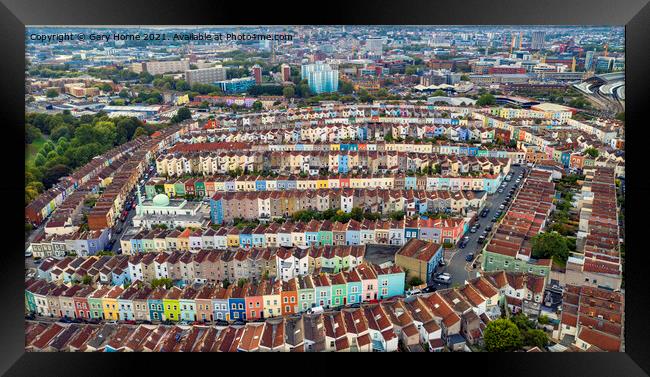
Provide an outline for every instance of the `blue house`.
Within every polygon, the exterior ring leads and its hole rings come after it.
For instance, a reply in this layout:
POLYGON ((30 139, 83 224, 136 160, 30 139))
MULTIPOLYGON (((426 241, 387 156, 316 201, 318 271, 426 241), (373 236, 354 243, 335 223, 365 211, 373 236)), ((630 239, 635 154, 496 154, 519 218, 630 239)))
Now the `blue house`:
POLYGON ((348 171, 348 156, 346 155, 339 155, 339 167, 338 171, 339 173, 346 174, 348 171))
POLYGON ((149 308, 150 319, 153 321, 161 321, 165 319, 164 317, 163 298, 166 294, 166 290, 161 287, 157 287, 151 294, 147 300, 147 304, 149 308))
POLYGON ((378 289, 378 299, 383 299, 391 297, 403 295, 404 294, 405 274, 398 266, 394 266, 382 269, 378 269, 377 273, 378 289))
POLYGON ((230 321, 242 320, 246 320, 245 300, 242 288, 237 287, 233 289, 232 295, 237 297, 233 297, 231 296, 228 300, 230 321))
POLYGON ((266 191, 266 180, 262 179, 258 179, 255 183, 256 191, 266 191))
POLYGON ((243 229, 239 235, 240 247, 244 248, 248 248, 252 247, 253 240, 252 233, 252 228, 248 227, 244 229, 243 229))
POLYGON ((210 216, 212 224, 222 224, 224 220, 222 197, 221 194, 215 194, 210 200, 210 216))
POLYGON ((405 179, 405 189, 407 190, 411 189, 413 190, 417 189, 417 177, 415 176, 406 176, 405 179))

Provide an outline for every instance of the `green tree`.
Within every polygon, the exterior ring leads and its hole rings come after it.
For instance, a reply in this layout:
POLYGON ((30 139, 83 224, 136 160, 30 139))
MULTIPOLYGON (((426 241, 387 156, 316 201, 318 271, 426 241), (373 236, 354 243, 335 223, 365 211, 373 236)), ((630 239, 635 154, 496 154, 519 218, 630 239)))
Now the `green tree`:
POLYGON ((89 275, 84 275, 82 279, 82 284, 86 285, 90 285, 92 282, 92 277, 89 275))
POLYGON ((42 137, 42 133, 41 133, 40 129, 39 129, 31 124, 26 124, 25 131, 25 142, 26 144, 30 144, 34 141, 42 137))
POLYGON ((532 346, 536 346, 543 350, 547 346, 549 341, 548 337, 544 331, 539 329, 527 329, 523 334, 523 341, 525 345, 532 346))
POLYGON ((258 100, 253 103, 252 108, 253 110, 258 111, 262 110, 263 106, 262 102, 258 100))
POLYGON ((444 96, 448 95, 442 90, 439 89, 434 92, 433 92, 432 96, 444 96))
POLYGON ((138 127, 135 131, 133 136, 135 140, 135 138, 139 138, 139 137, 148 135, 147 131, 142 127, 138 127))
POLYGON ((241 288, 247 283, 248 283, 249 280, 245 278, 240 278, 237 283, 237 285, 240 289, 241 288))
POLYGON ((151 283, 151 287, 155 289, 156 288, 160 286, 162 286, 168 289, 172 287, 173 283, 172 279, 168 278, 160 278, 158 279, 153 279, 151 283))
POLYGON ((486 350, 492 352, 503 352, 514 351, 520 349, 522 345, 522 337, 520 331, 514 323, 508 319, 501 318, 490 322, 485 329, 483 336, 486 350))
POLYGON ((287 86, 283 88, 283 96, 286 98, 290 98, 294 97, 295 93, 295 90, 293 86, 287 86))
POLYGON ((545 232, 535 235, 532 239, 532 253, 535 258, 555 258, 558 260, 565 262, 568 258, 569 252, 569 248, 566 240, 563 236, 556 232, 545 232))
POLYGON ((414 276, 410 278, 408 282, 409 286, 413 287, 416 286, 423 284, 423 282, 419 277, 415 276, 414 276))
POLYGON ((54 98, 58 96, 59 94, 59 92, 55 89, 48 89, 46 92, 46 97, 49 98, 54 98))
POLYGON ((479 106, 485 106, 494 105, 496 102, 495 96, 489 93, 487 93, 480 96, 476 103, 479 106))
POLYGON ((584 152, 589 155, 593 158, 594 158, 598 157, 599 153, 599 152, 596 148, 590 147, 586 149, 585 150, 584 152))
POLYGON ((353 86, 351 82, 339 80, 339 91, 344 94, 351 94, 353 91, 353 86))
POLYGON ((172 117, 171 122, 174 123, 179 123, 187 119, 191 119, 191 111, 186 107, 181 107, 177 112, 177 114, 172 117))

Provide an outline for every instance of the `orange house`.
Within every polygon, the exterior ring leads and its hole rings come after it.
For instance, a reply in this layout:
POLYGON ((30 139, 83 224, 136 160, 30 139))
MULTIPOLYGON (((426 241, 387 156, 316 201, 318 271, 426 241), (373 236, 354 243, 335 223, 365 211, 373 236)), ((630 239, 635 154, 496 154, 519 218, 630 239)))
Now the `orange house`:
POLYGON ((584 155, 576 154, 572 154, 570 158, 570 167, 573 168, 582 169, 584 165, 585 156, 584 155))
POLYGON ((298 290, 297 277, 285 282, 282 282, 281 299, 282 306, 281 307, 281 312, 283 316, 286 315, 295 314, 298 310, 298 290))

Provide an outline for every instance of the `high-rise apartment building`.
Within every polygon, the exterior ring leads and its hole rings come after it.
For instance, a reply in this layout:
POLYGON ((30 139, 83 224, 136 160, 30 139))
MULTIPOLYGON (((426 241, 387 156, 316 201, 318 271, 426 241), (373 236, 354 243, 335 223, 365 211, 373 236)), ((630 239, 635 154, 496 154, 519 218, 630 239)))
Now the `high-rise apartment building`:
POLYGON ((262 67, 257 64, 256 64, 252 67, 251 72, 252 70, 252 75, 254 78, 257 85, 261 84, 262 80, 262 67))
POLYGON ((384 39, 382 38, 368 38, 366 41, 366 50, 370 55, 375 56, 380 56, 382 55, 384 39))
POLYGON ((187 82, 191 85, 198 83, 199 84, 212 84, 216 82, 226 80, 226 68, 221 66, 215 66, 217 67, 212 67, 185 71, 185 78, 187 82))
POLYGON ((531 49, 536 50, 540 50, 544 48, 545 32, 543 31, 534 31, 532 34, 531 49))
POLYGON ((282 64, 280 69, 281 73, 282 81, 290 81, 291 79, 291 70, 290 66, 286 64, 282 64))
POLYGON ((333 69, 330 65, 322 62, 318 62, 314 64, 308 64, 302 65, 301 74, 302 79, 307 79, 311 92, 316 94, 330 92, 336 92, 338 89, 338 84, 339 78, 337 69, 333 69))
POLYGON ((184 72, 189 70, 189 59, 182 59, 180 60, 174 60, 152 61, 137 63, 133 63, 131 66, 131 70, 137 73, 144 72, 154 75, 169 73, 174 72, 184 72))

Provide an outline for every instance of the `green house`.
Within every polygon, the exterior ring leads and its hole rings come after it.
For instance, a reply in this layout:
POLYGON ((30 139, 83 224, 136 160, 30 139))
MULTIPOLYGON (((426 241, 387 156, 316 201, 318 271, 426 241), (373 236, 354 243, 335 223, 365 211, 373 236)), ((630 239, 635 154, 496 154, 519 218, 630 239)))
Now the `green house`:
POLYGON ((184 182, 180 181, 175 182, 174 185, 174 190, 176 194, 177 197, 183 197, 185 194, 185 187, 184 182))
POLYGON ((548 278, 551 268, 551 260, 534 260, 526 261, 510 256, 484 250, 483 253, 482 269, 487 272, 504 270, 505 271, 524 272, 537 274, 548 278))

